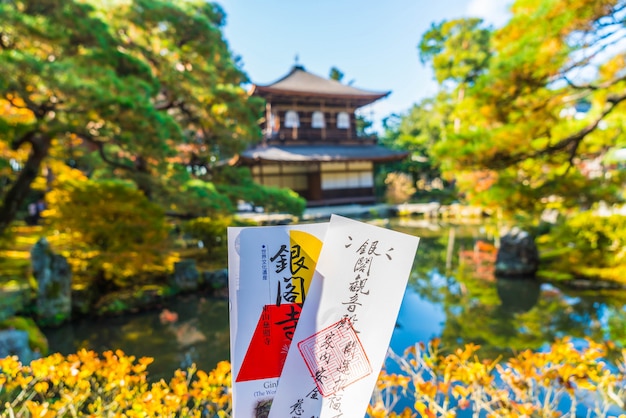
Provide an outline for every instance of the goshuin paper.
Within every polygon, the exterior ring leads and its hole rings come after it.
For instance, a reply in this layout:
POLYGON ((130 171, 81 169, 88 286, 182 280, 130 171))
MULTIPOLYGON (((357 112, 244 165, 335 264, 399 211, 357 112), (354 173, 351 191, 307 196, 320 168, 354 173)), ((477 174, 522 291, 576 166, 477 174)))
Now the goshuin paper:
POLYGON ((328 223, 286 226, 228 228, 230 321, 233 417, 248 417, 267 416, 296 327, 303 305, 307 299, 309 290, 328 223))
POLYGON ((269 418, 329 418, 333 417, 360 418, 364 416, 386 354, 419 242, 419 238, 333 215, 328 226, 314 276, 291 344, 271 407, 269 418))

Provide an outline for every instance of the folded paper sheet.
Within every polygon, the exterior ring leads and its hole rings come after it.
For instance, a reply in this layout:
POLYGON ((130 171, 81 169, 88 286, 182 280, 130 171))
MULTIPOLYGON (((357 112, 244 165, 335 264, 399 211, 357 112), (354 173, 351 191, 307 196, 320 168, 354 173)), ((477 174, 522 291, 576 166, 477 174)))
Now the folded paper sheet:
POLYGON ((233 417, 248 417, 267 416, 302 307, 306 299, 328 224, 316 224, 285 226, 228 228, 230 321, 233 413, 233 417))
POLYGON ((360 418, 364 416, 386 354, 420 238, 332 215, 319 258, 316 272, 307 295, 270 410, 270 418, 329 418, 333 417, 360 418))

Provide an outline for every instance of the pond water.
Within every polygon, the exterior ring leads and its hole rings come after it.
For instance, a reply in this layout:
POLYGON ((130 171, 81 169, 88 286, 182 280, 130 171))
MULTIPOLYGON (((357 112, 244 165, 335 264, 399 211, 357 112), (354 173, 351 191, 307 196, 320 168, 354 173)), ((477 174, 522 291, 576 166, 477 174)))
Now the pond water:
MULTIPOLYGON (((489 225, 439 225, 411 219, 388 221, 386 227, 422 237, 391 342, 391 348, 397 353, 418 342, 426 342, 435 337, 441 338, 444 346, 452 349, 470 342, 481 345, 480 358, 494 358, 499 355, 507 355, 528 348, 537 350, 545 347, 558 337, 571 336, 575 338, 588 337, 597 341, 610 339, 623 347, 626 340, 626 292, 612 290, 579 292, 563 290, 553 285, 530 280, 496 280, 493 276, 492 238, 489 225)), ((229 359, 228 301, 199 295, 189 295, 167 302, 160 310, 101 320, 86 319, 57 328, 44 330, 49 340, 51 352, 71 353, 83 348, 101 351, 120 349, 129 355, 154 357, 154 362, 148 369, 151 380, 171 378, 174 370, 196 363, 198 368, 209 371, 220 361, 229 359)))

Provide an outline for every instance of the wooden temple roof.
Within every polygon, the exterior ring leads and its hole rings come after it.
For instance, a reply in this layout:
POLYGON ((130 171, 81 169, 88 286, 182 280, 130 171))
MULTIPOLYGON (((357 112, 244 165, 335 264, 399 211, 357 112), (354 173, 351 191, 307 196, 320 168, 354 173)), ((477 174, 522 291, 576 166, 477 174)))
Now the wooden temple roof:
POLYGON ((363 161, 383 162, 400 160, 406 157, 409 153, 402 151, 391 150, 379 145, 362 145, 356 146, 326 145, 306 145, 274 146, 261 145, 246 150, 239 157, 240 161, 247 163, 259 162, 263 161, 270 162, 330 162, 363 161))
POLYGON ((360 107, 387 96, 391 93, 390 91, 382 92, 378 92, 360 89, 349 85, 343 84, 335 80, 324 78, 308 72, 301 66, 294 66, 288 74, 274 83, 267 85, 254 85, 249 93, 258 95, 266 98, 279 96, 277 97, 297 96, 310 98, 315 97, 333 99, 343 99, 354 103, 360 107))

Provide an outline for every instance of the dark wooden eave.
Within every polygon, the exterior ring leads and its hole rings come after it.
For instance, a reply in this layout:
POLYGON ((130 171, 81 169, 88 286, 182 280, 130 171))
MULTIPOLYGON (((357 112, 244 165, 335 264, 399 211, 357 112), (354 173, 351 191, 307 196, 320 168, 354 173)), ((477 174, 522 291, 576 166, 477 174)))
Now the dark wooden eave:
POLYGON ((390 91, 382 92, 378 92, 360 89, 349 85, 343 84, 335 80, 324 78, 308 72, 302 66, 295 66, 287 75, 275 82, 268 85, 255 85, 251 88, 250 93, 272 100, 279 99, 320 99, 335 101, 342 101, 349 102, 358 107, 364 106, 389 95, 390 91))

